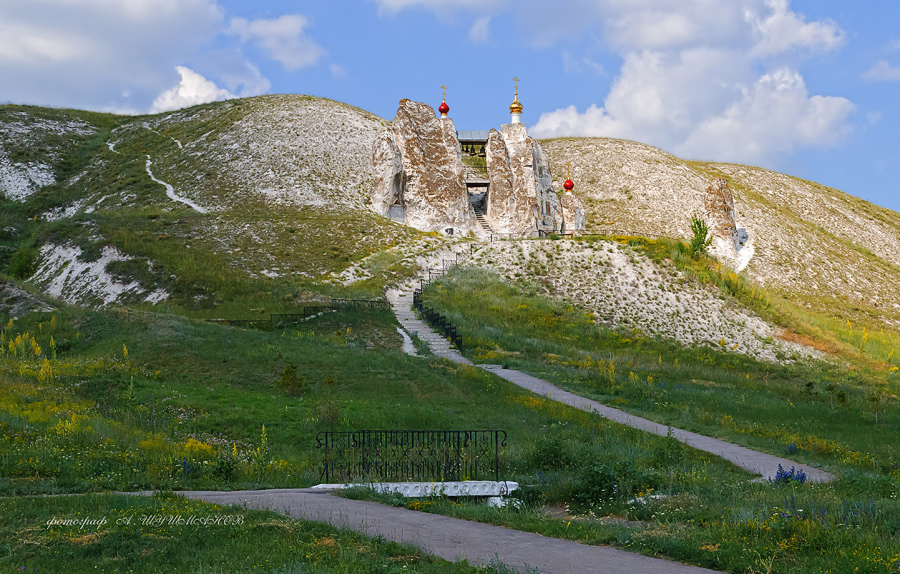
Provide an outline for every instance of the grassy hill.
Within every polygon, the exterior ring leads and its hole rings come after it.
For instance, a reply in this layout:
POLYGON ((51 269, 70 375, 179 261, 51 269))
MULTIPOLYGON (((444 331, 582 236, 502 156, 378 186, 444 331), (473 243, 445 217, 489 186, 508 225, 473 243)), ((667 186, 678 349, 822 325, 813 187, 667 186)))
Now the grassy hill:
MULTIPOLYGON (((824 467, 840 477, 833 485, 751 483, 744 471, 667 438, 647 435, 527 393, 479 369, 404 355, 393 314, 380 308, 332 311, 284 329, 237 328, 205 319, 261 318, 337 297, 378 297, 452 241, 391 223, 366 209, 372 139, 388 122, 342 103, 303 96, 272 96, 204 105, 168 114, 137 117, 0 105, 0 492, 11 495, 146 489, 296 487, 318 483, 321 454, 314 446, 317 431, 368 428, 505 428, 510 437, 503 474, 524 484, 521 509, 496 510, 471 502, 390 500, 396 504, 661 555, 734 572, 895 572, 900 559, 900 469, 900 371, 897 280, 900 216, 822 186, 751 167, 685 162, 645 145, 608 139, 563 139, 544 142, 558 179, 567 160, 588 213, 588 227, 628 232, 564 240, 505 241, 479 247, 469 263, 428 288, 424 298, 457 324, 473 361, 503 363, 642 416, 824 467), (688 253, 689 214, 701 211, 704 191, 713 177, 727 177, 735 193, 736 217, 753 242, 753 256, 742 274, 732 272, 727 258, 688 253)), ((307 525, 256 514, 254 532, 267 532, 282 550, 272 571, 400 571, 460 571, 328 530, 297 538, 307 525), (329 553, 334 543, 367 547, 369 555, 329 553), (314 558, 299 564, 291 548, 314 558)), ((20 522, 4 531, 0 566, 57 566, 42 550, 51 548, 87 572, 95 556, 135 558, 147 533, 112 532, 96 539, 64 536, 33 538, 27 525, 51 512, 41 499, 16 498, 0 502, 20 522)), ((199 568, 184 542, 173 536, 143 547, 152 557, 177 556, 179 568, 199 568)), ((65 504, 74 511, 122 512, 122 501, 81 494, 65 504)), ((224 550, 245 558, 216 571, 242 571, 260 552, 247 553, 248 536, 231 536, 224 550)), ((146 506, 175 509, 182 503, 165 497, 146 506)))
POLYGON ((843 319, 871 319, 895 331, 900 325, 900 293, 893 287, 900 276, 900 215, 835 189, 755 167, 728 164, 687 162, 647 145, 629 141, 600 138, 564 138, 543 142, 554 167, 571 162, 576 189, 587 205, 588 227, 621 230, 638 235, 656 235, 685 240, 690 237, 690 215, 704 212, 704 192, 714 178, 725 177, 734 193, 736 227, 747 229, 754 254, 743 272, 755 284, 811 310, 843 319))
POLYGON ((380 294, 386 280, 409 273, 411 256, 430 249, 434 239, 379 218, 365 208, 371 141, 384 124, 383 120, 336 102, 300 96, 283 96, 212 104, 161 116, 130 118, 73 111, 7 106, 0 109, 0 129, 4 135, 0 148, 0 173, 13 174, 3 180, 3 264, 14 277, 31 278, 38 288, 70 302, 88 305, 156 303, 184 312, 247 313, 249 309, 280 310, 291 303, 326 293, 346 294, 343 284, 348 278, 359 279, 350 291, 367 295, 380 294))

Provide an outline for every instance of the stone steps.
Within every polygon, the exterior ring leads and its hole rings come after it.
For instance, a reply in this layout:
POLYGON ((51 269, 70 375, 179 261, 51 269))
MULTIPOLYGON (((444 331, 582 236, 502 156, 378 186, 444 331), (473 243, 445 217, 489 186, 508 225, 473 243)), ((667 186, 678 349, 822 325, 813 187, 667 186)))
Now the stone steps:
POLYGON ((412 294, 415 287, 407 286, 393 298, 391 303, 393 312, 404 329, 410 334, 415 333, 417 337, 426 343, 433 354, 437 356, 459 362, 469 363, 469 361, 460 355, 457 349, 452 346, 450 342, 434 331, 428 324, 421 320, 412 308, 413 299, 412 294))
POLYGON ((488 232, 492 232, 492 229, 487 221, 485 217, 485 212, 479 208, 474 208, 476 218, 479 222, 484 230, 488 232))

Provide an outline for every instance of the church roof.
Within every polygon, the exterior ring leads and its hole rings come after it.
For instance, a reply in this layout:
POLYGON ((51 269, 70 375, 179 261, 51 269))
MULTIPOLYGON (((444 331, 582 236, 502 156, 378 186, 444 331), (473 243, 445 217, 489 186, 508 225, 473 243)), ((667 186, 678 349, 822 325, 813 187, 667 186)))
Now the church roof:
POLYGON ((487 142, 489 135, 489 131, 475 130, 459 130, 457 133, 457 139, 461 142, 487 142))

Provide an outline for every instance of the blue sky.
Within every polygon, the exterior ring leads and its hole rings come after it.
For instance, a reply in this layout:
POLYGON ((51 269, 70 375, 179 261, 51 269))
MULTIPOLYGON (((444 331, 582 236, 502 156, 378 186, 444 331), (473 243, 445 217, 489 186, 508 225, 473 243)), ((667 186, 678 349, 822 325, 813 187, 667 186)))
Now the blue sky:
POLYGON ((459 129, 487 129, 507 122, 514 75, 519 77, 524 120, 534 136, 593 135, 628 138, 654 145, 686 159, 718 160, 758 165, 820 182, 900 212, 898 149, 900 76, 900 3, 884 1, 853 3, 825 0, 529 0, 333 0, 324 2, 263 0, 0 0, 0 101, 136 113, 159 111, 216 99, 271 93, 303 93, 344 101, 391 120, 402 97, 439 105, 441 84, 446 84, 450 114, 459 129))

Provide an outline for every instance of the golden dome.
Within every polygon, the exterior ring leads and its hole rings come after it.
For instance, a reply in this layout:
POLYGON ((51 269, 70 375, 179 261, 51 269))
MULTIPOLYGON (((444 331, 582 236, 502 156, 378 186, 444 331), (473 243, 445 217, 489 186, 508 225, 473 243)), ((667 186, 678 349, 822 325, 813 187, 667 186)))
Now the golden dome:
POLYGON ((510 106, 510 112, 512 113, 516 113, 521 114, 523 110, 523 108, 522 104, 518 101, 517 94, 513 102, 510 106))

